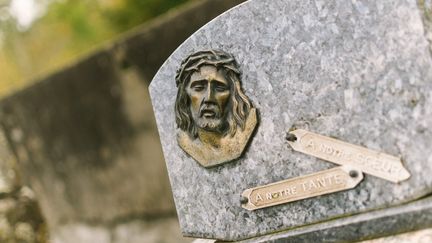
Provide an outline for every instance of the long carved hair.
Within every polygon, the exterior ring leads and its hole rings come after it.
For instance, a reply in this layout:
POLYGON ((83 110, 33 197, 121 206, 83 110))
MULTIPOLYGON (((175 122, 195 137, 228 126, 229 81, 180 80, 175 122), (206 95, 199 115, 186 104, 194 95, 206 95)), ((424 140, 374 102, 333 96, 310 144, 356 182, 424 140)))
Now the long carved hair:
POLYGON ((191 137, 196 138, 198 135, 198 130, 193 120, 190 108, 190 104, 191 102, 186 92, 186 88, 190 80, 191 75, 204 65, 210 65, 223 70, 225 77, 230 84, 230 101, 227 105, 231 108, 226 117, 227 117, 228 128, 225 133, 234 136, 239 126, 242 130, 244 130, 247 118, 252 107, 251 102, 242 90, 240 77, 241 73, 233 56, 221 50, 210 50, 206 51, 200 51, 192 54, 182 61, 180 68, 178 70, 175 78, 178 89, 175 107, 176 121, 178 128, 188 133, 191 137))

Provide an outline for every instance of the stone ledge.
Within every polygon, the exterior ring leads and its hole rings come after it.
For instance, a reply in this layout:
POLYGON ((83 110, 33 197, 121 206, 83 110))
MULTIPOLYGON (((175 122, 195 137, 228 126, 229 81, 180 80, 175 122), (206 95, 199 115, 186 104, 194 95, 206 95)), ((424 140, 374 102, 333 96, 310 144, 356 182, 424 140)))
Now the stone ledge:
POLYGON ((343 218, 338 219, 281 232, 261 237, 240 241, 242 243, 256 243, 269 242, 273 243, 294 242, 352 242, 371 239, 423 229, 432 227, 432 197, 427 197, 417 201, 403 205, 379 210, 343 218), (379 229, 375 228, 379 225, 379 229))

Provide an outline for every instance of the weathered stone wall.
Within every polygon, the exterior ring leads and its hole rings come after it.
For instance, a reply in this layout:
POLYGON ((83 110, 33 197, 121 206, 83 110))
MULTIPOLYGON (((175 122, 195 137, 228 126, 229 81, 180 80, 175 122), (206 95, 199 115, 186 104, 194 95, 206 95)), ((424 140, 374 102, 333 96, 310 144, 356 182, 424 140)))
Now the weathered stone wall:
POLYGON ((11 243, 19 242, 32 243, 41 243, 46 242, 48 236, 46 226, 38 205, 34 197, 33 191, 29 188, 22 185, 20 179, 19 173, 16 167, 16 160, 6 143, 6 139, 3 132, 0 129, 0 242, 11 243))
POLYGON ((0 124, 16 157, 24 179, 33 189, 46 219, 54 242, 181 242, 179 229, 175 217, 175 210, 147 89, 149 82, 168 55, 196 30, 219 14, 242 1, 220 0, 195 1, 179 10, 173 11, 149 24, 125 34, 122 38, 72 65, 1 101, 0 106, 0 124), (177 240, 172 239, 174 234, 177 240))

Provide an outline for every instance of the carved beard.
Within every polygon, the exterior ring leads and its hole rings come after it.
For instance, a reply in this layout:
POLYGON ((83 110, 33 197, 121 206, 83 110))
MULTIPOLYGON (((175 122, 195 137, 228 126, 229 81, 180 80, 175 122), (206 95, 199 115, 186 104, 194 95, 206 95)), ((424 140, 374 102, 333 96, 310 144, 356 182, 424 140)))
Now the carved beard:
POLYGON ((221 132, 223 126, 221 125, 223 124, 221 119, 209 119, 203 118, 205 119, 200 118, 197 122, 197 126, 202 129, 207 131, 214 132, 221 132))
POLYGON ((222 133, 224 129, 225 125, 225 114, 222 114, 222 113, 219 107, 215 104, 206 104, 202 105, 198 114, 194 113, 192 115, 194 120, 197 127, 206 131, 213 132, 217 132, 222 133))

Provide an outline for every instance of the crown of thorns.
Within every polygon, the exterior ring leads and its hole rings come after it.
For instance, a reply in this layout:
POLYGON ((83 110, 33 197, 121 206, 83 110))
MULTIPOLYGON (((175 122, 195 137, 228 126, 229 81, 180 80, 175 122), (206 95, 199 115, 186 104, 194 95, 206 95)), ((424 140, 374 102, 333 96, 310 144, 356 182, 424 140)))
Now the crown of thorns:
POLYGON ((199 70, 202 65, 211 65, 217 68, 222 67, 228 70, 232 71, 240 76, 240 72, 237 64, 233 56, 223 51, 219 50, 209 50, 207 51, 200 51, 190 55, 184 60, 182 62, 179 69, 177 71, 176 78, 175 78, 177 88, 185 80, 194 72, 199 70))

